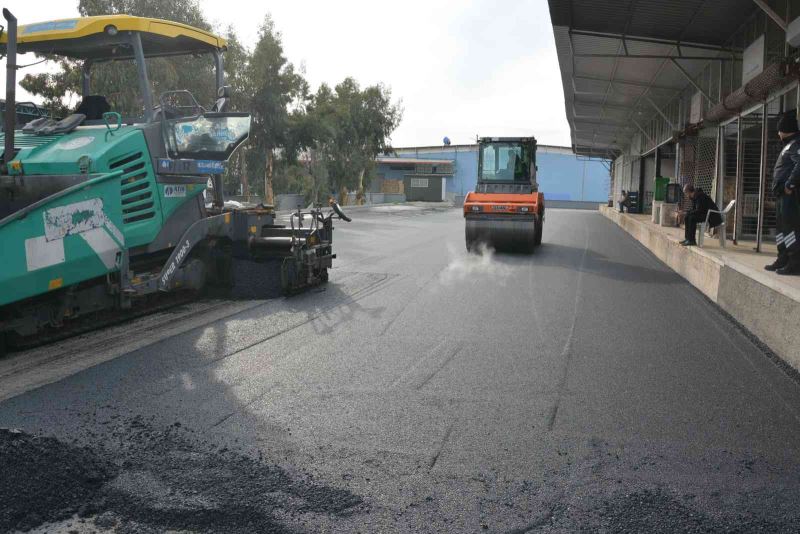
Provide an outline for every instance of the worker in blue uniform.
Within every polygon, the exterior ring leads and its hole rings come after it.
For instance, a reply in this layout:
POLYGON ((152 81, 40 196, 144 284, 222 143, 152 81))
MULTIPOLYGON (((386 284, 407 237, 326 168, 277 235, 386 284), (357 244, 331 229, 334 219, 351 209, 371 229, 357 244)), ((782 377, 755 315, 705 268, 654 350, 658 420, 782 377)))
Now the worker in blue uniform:
POLYGON ((784 146, 776 161, 773 173, 772 190, 776 198, 778 257, 775 262, 765 267, 768 271, 774 271, 782 275, 800 275, 800 134, 795 109, 782 114, 778 123, 778 134, 784 146))

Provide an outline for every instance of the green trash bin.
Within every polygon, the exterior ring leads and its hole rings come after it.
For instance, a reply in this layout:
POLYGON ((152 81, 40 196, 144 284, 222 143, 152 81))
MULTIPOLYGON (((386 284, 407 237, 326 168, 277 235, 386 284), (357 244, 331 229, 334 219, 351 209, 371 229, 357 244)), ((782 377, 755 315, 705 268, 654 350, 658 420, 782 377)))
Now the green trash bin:
POLYGON ((655 177, 654 200, 657 201, 662 201, 666 200, 666 196, 667 186, 670 182, 670 177, 655 177))

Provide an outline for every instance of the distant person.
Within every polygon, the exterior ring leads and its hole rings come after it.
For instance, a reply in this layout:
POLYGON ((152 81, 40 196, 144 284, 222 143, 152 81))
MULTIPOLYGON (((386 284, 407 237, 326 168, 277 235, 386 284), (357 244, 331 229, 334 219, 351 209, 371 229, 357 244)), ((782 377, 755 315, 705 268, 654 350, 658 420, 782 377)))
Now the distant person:
MULTIPOLYGON (((685 213, 684 221, 685 223, 685 240, 679 243, 684 246, 697 246, 696 239, 697 225, 706 221, 709 210, 719 211, 719 209, 713 200, 699 188, 695 188, 692 184, 687 184, 684 188, 684 193, 692 202, 692 208, 685 213)), ((709 225, 712 229, 718 226, 722 223, 722 219, 719 213, 712 213, 709 219, 709 225)))
POLYGON ((620 214, 624 212, 626 207, 629 207, 630 201, 628 194, 625 190, 622 190, 620 195, 618 199, 619 210, 620 214))
POLYGON ((516 168, 516 164, 518 159, 519 159, 517 153, 513 150, 509 150, 507 154, 508 154, 507 169, 513 172, 516 168))
POLYGON ((800 244, 798 240, 800 229, 800 136, 796 114, 796 110, 789 110, 781 116, 778 123, 778 134, 784 146, 776 161, 773 173, 772 190, 776 198, 778 256, 775 262, 764 268, 769 271, 774 271, 782 275, 800 275, 800 244))
POLYGON ((514 180, 515 176, 517 156, 513 150, 509 150, 507 155, 508 157, 505 169, 501 169, 498 173, 502 178, 504 180, 510 181, 514 180))

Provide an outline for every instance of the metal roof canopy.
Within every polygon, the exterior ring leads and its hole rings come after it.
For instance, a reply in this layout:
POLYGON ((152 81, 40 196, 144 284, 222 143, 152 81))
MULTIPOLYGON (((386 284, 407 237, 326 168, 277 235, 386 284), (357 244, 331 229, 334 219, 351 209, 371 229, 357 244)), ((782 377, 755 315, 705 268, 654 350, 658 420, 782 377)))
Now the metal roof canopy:
MULTIPOLYGON (((55 55, 73 59, 101 61, 134 58, 134 53, 129 35, 137 32, 141 38, 142 50, 145 57, 152 57, 191 54, 211 53, 226 49, 226 40, 206 31, 183 24, 164 20, 124 15, 107 15, 58 20, 19 26, 17 40, 19 53, 31 52, 42 55, 55 55)), ((6 52, 7 35, 4 31, 0 36, 0 52, 6 52)))
POLYGON ((570 125, 573 150, 580 155, 611 158, 616 157, 635 132, 643 131, 642 125, 657 114, 663 116, 663 107, 688 86, 709 60, 731 61, 740 57, 742 51, 724 48, 725 43, 759 7, 751 0, 607 0, 602 3, 591 0, 548 0, 562 79, 567 119, 570 125))

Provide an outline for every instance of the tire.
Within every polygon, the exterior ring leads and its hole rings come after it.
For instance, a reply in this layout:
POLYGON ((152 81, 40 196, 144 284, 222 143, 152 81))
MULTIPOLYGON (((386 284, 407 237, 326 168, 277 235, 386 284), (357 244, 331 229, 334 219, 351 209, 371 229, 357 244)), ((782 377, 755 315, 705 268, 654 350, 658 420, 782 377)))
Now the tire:
POLYGON ((534 242, 535 246, 540 246, 542 242, 543 226, 544 223, 542 219, 538 220, 536 227, 534 242))

